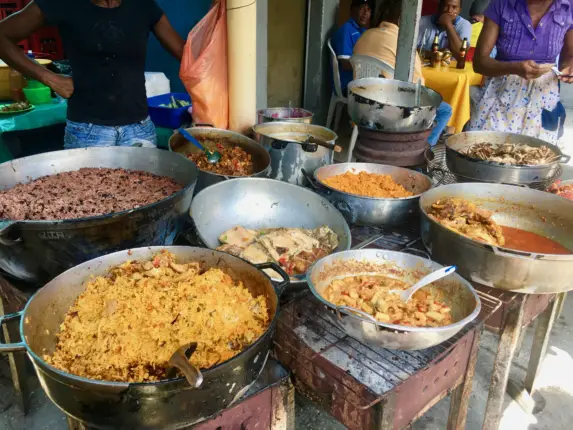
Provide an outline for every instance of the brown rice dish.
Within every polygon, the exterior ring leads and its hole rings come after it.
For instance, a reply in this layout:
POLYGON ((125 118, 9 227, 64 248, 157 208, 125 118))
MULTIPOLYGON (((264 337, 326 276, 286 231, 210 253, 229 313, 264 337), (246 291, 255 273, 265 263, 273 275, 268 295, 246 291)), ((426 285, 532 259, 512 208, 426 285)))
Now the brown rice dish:
POLYGON ((385 276, 359 275, 334 280, 326 289, 324 295, 325 299, 337 306, 348 306, 359 309, 372 315, 378 322, 417 327, 438 327, 452 324, 451 309, 427 288, 422 289, 417 291, 408 302, 403 302, 398 294, 389 292, 393 290, 405 290, 410 286, 399 280, 385 276))
POLYGON ((198 262, 178 263, 173 255, 165 251, 146 262, 129 261, 111 270, 109 276, 98 276, 88 282, 85 290, 77 299, 66 315, 59 334, 54 354, 43 358, 51 365, 66 372, 91 379, 127 382, 152 382, 167 378, 170 356, 183 345, 197 341, 197 348, 189 361, 198 368, 206 369, 232 358, 264 334, 269 324, 269 314, 264 296, 255 297, 240 283, 235 283, 230 276, 219 269, 212 269, 202 272, 198 262))
POLYGON ((364 172, 353 173, 349 171, 343 174, 330 177, 320 181, 324 184, 330 187, 343 192, 367 197, 388 198, 401 198, 413 196, 412 192, 408 191, 401 185, 396 183, 390 175, 379 174, 375 174, 364 172))
POLYGON ((190 153, 186 156, 196 164, 199 169, 205 171, 228 176, 251 176, 254 172, 254 166, 251 155, 242 148, 238 146, 224 146, 223 141, 204 139, 200 139, 201 144, 207 149, 216 151, 221 154, 221 158, 215 165, 209 162, 205 153, 201 152, 194 153, 190 153))
POLYGON ((90 217, 129 210, 154 203, 164 199, 180 191, 183 187, 172 179, 141 171, 130 171, 123 169, 97 168, 80 168, 82 169, 42 177, 25 184, 19 184, 8 190, 0 192, 0 219, 19 220, 60 220, 90 217))

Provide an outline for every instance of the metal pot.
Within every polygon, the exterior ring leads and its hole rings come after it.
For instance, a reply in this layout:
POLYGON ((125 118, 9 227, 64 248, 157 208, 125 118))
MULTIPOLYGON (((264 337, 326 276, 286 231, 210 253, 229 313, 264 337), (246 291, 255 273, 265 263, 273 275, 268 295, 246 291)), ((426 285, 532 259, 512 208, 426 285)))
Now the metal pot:
POLYGON ((353 122, 360 126, 377 130, 405 132, 413 132, 426 130, 431 127, 436 116, 437 108, 443 100, 440 94, 424 86, 420 87, 420 104, 416 105, 416 95, 417 85, 413 83, 381 78, 363 78, 351 82, 348 86, 348 112, 353 122))
POLYGON ((123 212, 94 217, 69 220, 32 221, 0 221, 0 269, 21 280, 37 285, 41 285, 66 270, 87 260, 119 250, 142 246, 171 245, 180 231, 191 202, 193 191, 197 178, 197 170, 193 163, 176 154, 151 148, 109 147, 93 147, 40 154, 0 164, 0 182, 4 189, 9 189, 20 183, 25 183, 40 177, 87 167, 98 168, 120 168, 143 171, 172 178, 186 187, 181 191, 154 204, 123 212))
MULTIPOLYGON (((209 417, 228 406, 241 397, 256 379, 263 368, 269 353, 276 322, 279 289, 275 290, 269 279, 262 271, 240 259, 227 254, 201 248, 181 247, 150 247, 117 252, 82 264, 60 275, 41 289, 31 298, 22 312, 0 318, 0 324, 20 318, 20 332, 22 341, 16 344, 0 345, 0 352, 26 351, 34 366, 42 386, 51 400, 68 415, 91 427, 100 429, 137 428, 175 429, 185 427, 209 417), (46 363, 42 357, 53 352, 56 345, 56 336, 68 310, 85 288, 85 282, 92 276, 105 275, 109 269, 130 260, 147 260, 164 248, 175 255, 182 261, 200 261, 207 268, 215 267, 225 271, 236 281, 241 281, 253 294, 266 296, 271 322, 266 332, 254 343, 238 355, 227 361, 202 372, 204 381, 198 389, 192 388, 184 377, 152 383, 124 383, 88 379, 64 372, 46 363)), ((285 273, 285 279, 279 288, 283 288, 288 280, 285 273)))
POLYGON ((400 252, 372 249, 346 251, 330 255, 320 260, 311 267, 307 276, 309 288, 318 299, 334 312, 330 315, 331 321, 350 336, 360 341, 379 347, 402 350, 415 350, 429 348, 445 341, 453 336, 479 315, 481 304, 477 295, 469 283, 456 273, 432 284, 431 289, 439 292, 440 296, 452 310, 452 316, 456 322, 448 326, 434 328, 414 327, 378 322, 369 314, 347 306, 337 306, 322 297, 326 289, 334 279, 368 273, 396 278, 412 285, 424 276, 443 267, 431 260, 400 252))
POLYGON ((559 163, 567 163, 571 157, 563 154, 558 147, 539 139, 519 134, 500 132, 477 131, 455 134, 446 139, 446 160, 447 166, 451 172, 469 180, 516 185, 527 185, 557 179, 560 168, 559 163), (551 164, 522 166, 505 164, 474 159, 459 153, 474 144, 485 142, 495 144, 524 144, 535 147, 546 146, 561 157, 551 164))
MULTIPOLYGON (((223 146, 228 147, 238 146, 251 155, 254 167, 254 173, 249 176, 256 177, 267 177, 270 169, 271 160, 267 150, 253 140, 241 134, 226 130, 207 127, 195 127, 186 129, 191 135, 200 141, 203 139, 216 140, 222 141, 223 146)), ((191 143, 186 140, 181 134, 175 133, 169 140, 169 150, 186 156, 192 153, 202 153, 199 149, 191 143)), ((228 179, 240 176, 228 176, 202 170, 200 169, 194 194, 209 186, 228 179)))
MULTIPOLYGON (((340 213, 327 200, 307 189, 279 181, 269 179, 245 178, 220 183, 201 192, 194 198, 191 208, 191 215, 199 238, 207 248, 216 249, 220 244, 218 237, 228 229, 239 225, 251 229, 257 229, 283 227, 304 228, 315 228, 325 225, 331 228, 338 236, 339 243, 337 251, 349 249, 351 245, 351 235, 348 225, 340 213)), ((295 288, 304 286, 304 279, 290 282, 295 288)))
POLYGON ((357 224, 371 226, 394 226, 406 223, 414 216, 418 214, 420 196, 432 187, 432 179, 423 174, 409 169, 378 164, 356 163, 343 163, 323 167, 315 171, 314 178, 320 185, 316 190, 323 195, 342 213, 350 224, 357 224), (390 175, 395 182, 403 186, 409 191, 413 192, 415 196, 403 198, 372 198, 343 192, 324 184, 323 181, 331 177, 343 174, 349 171, 353 173, 364 172, 382 175, 390 175))
POLYGON ((257 112, 258 118, 257 124, 260 124, 270 122, 289 122, 311 124, 313 119, 314 114, 307 110, 300 108, 279 107, 277 108, 272 108, 262 109, 257 112))
POLYGON ((494 212, 494 219, 498 224, 534 232, 558 242, 573 251, 573 202, 552 194, 527 188, 495 184, 463 183, 442 186, 426 192, 420 200, 422 240, 434 259, 444 265, 456 265, 460 274, 470 280, 486 286, 528 294, 539 294, 560 293, 573 289, 573 255, 558 255, 531 253, 492 246, 467 238, 445 227, 428 217, 427 212, 433 203, 441 199, 456 197, 471 201, 480 207, 494 212))
POLYGON ((338 137, 334 132, 324 127, 315 125, 281 122, 272 122, 254 126, 253 129, 262 145, 269 151, 271 162, 270 178, 291 183, 297 185, 305 185, 306 181, 302 169, 312 174, 317 168, 333 163, 333 150, 319 146, 313 145, 312 149, 307 149, 306 145, 285 142, 285 140, 294 140, 298 142, 304 142, 309 136, 333 145, 338 137))

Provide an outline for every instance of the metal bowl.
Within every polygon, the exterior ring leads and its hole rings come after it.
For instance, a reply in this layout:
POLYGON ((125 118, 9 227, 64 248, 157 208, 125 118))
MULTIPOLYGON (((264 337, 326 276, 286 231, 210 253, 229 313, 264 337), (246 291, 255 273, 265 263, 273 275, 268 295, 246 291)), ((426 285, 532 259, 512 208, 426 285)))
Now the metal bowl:
POLYGON ((257 112, 258 118, 257 124, 260 124, 270 122, 289 122, 311 124, 313 119, 314 114, 307 110, 300 108, 279 107, 275 108, 270 108, 262 109, 257 112))
POLYGON ((330 314, 331 320, 347 334, 360 341, 379 347, 401 350, 415 350, 429 348, 445 341, 453 336, 479 315, 481 303, 476 293, 469 283, 456 273, 427 287, 435 291, 452 310, 453 324, 436 328, 412 327, 378 322, 370 315, 346 306, 336 306, 322 297, 326 289, 335 278, 347 277, 360 274, 384 275, 396 278, 412 285, 424 276, 443 267, 431 260, 405 253, 373 249, 343 251, 326 257, 312 265, 307 276, 309 287, 318 299, 334 312, 330 314))
POLYGON ((567 163, 571 157, 563 154, 558 147, 539 139, 523 135, 503 132, 476 131, 461 133, 448 137, 446 141, 446 164, 450 171, 456 175, 470 180, 513 185, 524 185, 529 186, 540 183, 551 182, 557 179, 560 171, 560 163, 567 163), (524 144, 535 147, 546 146, 561 158, 552 163, 540 165, 513 165, 474 159, 459 153, 474 144, 485 142, 495 144, 524 144))
POLYGON ((441 95, 427 87, 421 86, 420 105, 416 106, 415 96, 417 85, 409 82, 379 78, 363 78, 351 82, 348 86, 348 111, 351 118, 357 125, 368 128, 378 130, 402 132, 415 132, 429 129, 433 124, 438 107, 442 101, 441 95))
MULTIPOLYGON (((327 200, 307 189, 276 180, 255 178, 245 178, 222 182, 202 191, 194 198, 191 208, 191 215, 200 240, 209 248, 214 249, 220 246, 219 236, 228 229, 239 225, 252 229, 274 228, 278 227, 315 228, 325 225, 331 228, 338 236, 339 245, 337 251, 349 249, 351 245, 351 235, 348 225, 340 213, 327 200)), ((299 287, 304 286, 304 280, 298 280, 291 283, 299 287)))
POLYGON ((77 170, 84 167, 99 168, 120 168, 143 171, 171 178, 185 187, 182 191, 153 204, 127 211, 94 217, 68 220, 33 221, 14 221, 0 220, 0 269, 17 278, 35 285, 41 285, 66 270, 90 259, 116 251, 140 246, 171 245, 182 227, 191 202, 198 171, 192 162, 176 154, 152 148, 112 147, 94 147, 44 153, 7 162, 0 165, 0 183, 3 189, 9 189, 20 183, 25 183, 43 176, 77 170))
POLYGON ((0 318, 0 324, 20 318, 20 343, 6 345, 0 343, 0 353, 26 351, 33 364, 42 386, 48 396, 62 411, 92 428, 107 429, 168 429, 183 428, 205 419, 227 407, 242 396, 257 378, 265 365, 272 343, 272 337, 276 324, 279 291, 275 291, 268 277, 256 267, 236 257, 220 252, 199 248, 174 246, 142 248, 121 251, 86 262, 67 271, 48 283, 31 298, 22 312, 0 318), (203 382, 199 389, 193 389, 185 378, 177 378, 156 382, 140 383, 115 382, 90 379, 67 373, 52 366, 43 359, 44 355, 53 353, 56 347, 56 338, 66 314, 77 298, 85 289, 87 281, 93 276, 105 276, 111 268, 130 260, 148 260, 162 250, 167 250, 183 261, 198 261, 206 268, 219 268, 244 285, 253 295, 263 295, 266 299, 269 312, 269 325, 265 333, 238 355, 209 369, 203 371, 203 382))
MULTIPOLYGON (((249 176, 256 177, 267 177, 270 169, 271 160, 268 151, 255 141, 241 134, 226 130, 207 127, 193 127, 185 130, 201 142, 201 139, 221 140, 223 146, 231 148, 237 145, 251 155, 254 169, 254 173, 249 176)), ((169 150, 186 156, 195 153, 201 153, 201 150, 191 143, 186 140, 181 134, 176 133, 169 139, 169 150)), ((230 175, 228 176, 202 170, 199 170, 195 194, 209 186, 228 179, 239 177, 230 175)))
POLYGON ((425 193, 420 199, 422 240, 434 259, 444 265, 456 265, 460 274, 473 282, 492 287, 527 294, 548 294, 565 292, 573 289, 573 255, 558 255, 533 253, 492 246, 470 239, 443 226, 429 217, 426 213, 435 201, 454 197, 471 201, 480 207, 494 212, 493 219, 501 225, 524 229, 557 241, 568 249, 573 250, 573 202, 550 193, 519 187, 496 184, 462 183, 437 187, 425 193))
POLYGON ((432 180, 427 176, 416 171, 398 167, 378 164, 358 163, 343 163, 323 167, 315 171, 314 177, 321 187, 317 189, 323 195, 343 214, 349 223, 371 226, 378 226, 383 225, 394 226, 406 223, 419 212, 419 197, 432 187, 432 180), (350 172, 356 173, 362 172, 390 175, 396 183, 401 185, 409 191, 413 192, 414 196, 402 198, 375 198, 342 192, 323 183, 324 179, 350 172))

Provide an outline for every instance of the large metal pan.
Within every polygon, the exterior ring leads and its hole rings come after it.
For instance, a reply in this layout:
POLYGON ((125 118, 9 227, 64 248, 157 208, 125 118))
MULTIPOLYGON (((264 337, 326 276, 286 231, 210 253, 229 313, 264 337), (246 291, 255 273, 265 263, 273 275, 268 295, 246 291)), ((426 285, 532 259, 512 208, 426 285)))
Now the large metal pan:
MULTIPOLYGON (((315 228, 325 225, 331 228, 338 236, 339 243, 337 251, 349 249, 351 245, 351 234, 347 223, 334 206, 321 196, 307 189, 276 180, 255 178, 245 178, 219 183, 201 192, 194 198, 191 208, 191 215, 199 238, 207 247, 214 249, 220 246, 219 236, 228 229, 240 225, 247 228, 256 229, 283 227, 306 228, 315 228)), ((304 287, 304 279, 290 282, 295 287, 304 287)))
POLYGON ((172 196, 153 204, 124 212, 80 219, 44 221, 14 221, 0 220, 0 269, 19 279, 39 286, 68 269, 83 262, 108 253, 135 247, 158 245, 171 245, 182 227, 192 199, 193 191, 197 178, 197 169, 193 163, 177 154, 150 148, 112 147, 95 147, 45 153, 10 161, 0 165, 0 188, 9 189, 20 183, 25 183, 43 176, 80 169, 84 167, 101 168, 120 168, 143 171, 172 178, 186 188, 172 196))
POLYGON ((270 178, 291 183, 297 185, 306 185, 306 179, 302 171, 303 169, 312 174, 316 169, 325 165, 333 164, 334 149, 329 149, 322 146, 312 145, 303 145, 288 141, 304 142, 310 136, 333 146, 338 136, 331 130, 317 125, 283 122, 270 122, 256 125, 252 128, 259 141, 269 153, 271 158, 271 169, 269 174, 270 178))
MULTIPOLYGON (((270 169, 271 160, 268 151, 255 141, 243 135, 227 130, 205 127, 195 127, 186 129, 191 135, 200 141, 205 140, 219 140, 223 146, 228 147, 238 146, 251 155, 254 168, 254 173, 249 176, 256 177, 267 177, 270 169)), ((189 142, 180 133, 176 133, 169 139, 169 150, 186 156, 193 153, 202 153, 196 146, 189 142)), ((228 176, 202 170, 200 169, 194 194, 209 186, 225 180, 238 177, 239 176, 228 176)))
MULTIPOLYGON (((223 409, 242 396, 258 376, 263 368, 269 353, 276 322, 279 289, 275 290, 269 279, 262 271, 240 259, 227 254, 201 248, 175 247, 142 248, 118 252, 86 262, 60 275, 41 289, 31 298, 22 312, 0 318, 0 325, 20 318, 21 343, 0 346, 0 352, 26 351, 34 366, 42 386, 51 400, 68 415, 93 428, 105 429, 182 428, 207 418, 223 409), (198 389, 193 389, 184 377, 152 383, 126 383, 87 379, 64 372, 46 363, 43 358, 47 354, 53 353, 60 327, 68 310, 85 288, 85 283, 91 276, 106 275, 109 269, 130 260, 148 260, 164 248, 177 256, 180 261, 199 261, 207 268, 219 268, 227 273, 236 281, 240 281, 255 295, 265 295, 271 322, 266 332, 255 342, 237 356, 203 372, 203 382, 198 389)), ((288 279, 284 273, 285 279, 279 288, 283 288, 288 279)))
POLYGON ((470 280, 488 286, 521 293, 534 294, 560 293, 573 289, 573 255, 540 254, 518 251, 492 246, 467 238, 445 227, 428 217, 427 212, 433 203, 439 200, 454 197, 468 200, 483 208, 494 212, 493 218, 498 224, 531 231, 558 242, 573 251, 573 202, 549 193, 526 188, 495 184, 463 183, 442 186, 429 191, 420 198, 422 240, 434 259, 444 265, 456 265, 460 274, 470 280))
POLYGON ((411 220, 419 211, 419 199, 421 195, 432 187, 432 179, 416 171, 398 167, 378 164, 360 163, 343 163, 323 167, 315 171, 314 178, 319 185, 316 189, 328 199, 345 217, 350 224, 357 224, 371 226, 392 226, 401 225, 411 220), (394 181, 403 186, 409 191, 413 192, 414 196, 402 198, 372 198, 343 192, 325 185, 323 181, 330 177, 343 174, 349 171, 353 173, 363 172, 390 175, 394 181))
POLYGON ((417 85, 413 83, 381 78, 363 78, 351 82, 348 86, 348 111, 351 118, 357 125, 371 129, 388 131, 405 132, 416 132, 429 129, 432 125, 436 116, 437 108, 443 100, 439 93, 421 85, 420 98, 420 104, 416 105, 416 93, 417 85))
POLYGON ((563 154, 558 147, 539 139, 523 135, 503 132, 476 131, 461 133, 448 137, 446 141, 446 164, 451 172, 467 180, 516 185, 530 185, 557 178, 560 168, 559 164, 568 162, 570 157, 563 154), (548 164, 519 166, 473 159, 459 152, 477 143, 510 144, 524 144, 535 147, 546 146, 560 157, 554 162, 548 164))
POLYGON ((452 315, 455 322, 447 326, 435 328, 423 328, 381 323, 365 312, 346 306, 336 306, 322 297, 326 289, 335 278, 347 277, 359 274, 383 275, 400 279, 412 285, 424 276, 443 267, 430 260, 405 253, 373 249, 354 250, 333 254, 322 259, 312 266, 307 276, 309 287, 318 299, 334 312, 329 316, 333 322, 349 335, 363 342, 385 348, 401 350, 415 350, 428 348, 443 342, 452 337, 479 315, 481 304, 477 295, 469 283, 456 273, 433 284, 430 288, 436 292, 452 310, 452 315))

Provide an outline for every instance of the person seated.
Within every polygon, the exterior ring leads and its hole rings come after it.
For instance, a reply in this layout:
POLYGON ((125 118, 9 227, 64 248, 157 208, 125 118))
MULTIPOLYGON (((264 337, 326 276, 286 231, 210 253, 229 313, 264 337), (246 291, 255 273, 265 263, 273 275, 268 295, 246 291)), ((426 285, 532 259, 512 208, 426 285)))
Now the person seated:
MULTIPOLYGON (((393 68, 395 68, 399 26, 398 28, 401 12, 401 0, 386 0, 384 9, 380 13, 377 27, 366 31, 357 43, 354 49, 354 54, 367 55, 378 59, 386 63, 393 68)), ((452 115, 452 109, 447 103, 443 102, 438 106, 437 115, 435 120, 436 124, 428 139, 428 143, 432 146, 438 143, 439 138, 446 127, 452 115)), ((422 65, 419 55, 416 53, 414 69, 414 82, 420 81, 424 85, 424 79, 422 73, 422 65)))
POLYGON ((342 25, 334 34, 331 39, 331 44, 337 56, 339 63, 340 76, 343 93, 346 94, 347 84, 353 80, 353 71, 352 66, 349 60, 352 55, 354 47, 357 41, 369 26, 371 18, 371 8, 368 0, 352 0, 351 7, 351 18, 342 25))
POLYGON ((438 14, 422 17, 420 22, 418 46, 424 51, 431 51, 432 45, 436 35, 438 36, 439 49, 449 49, 452 53, 453 57, 459 60, 460 52, 462 45, 463 39, 471 40, 472 32, 472 26, 469 21, 459 16, 461 5, 461 0, 441 0, 438 14))

